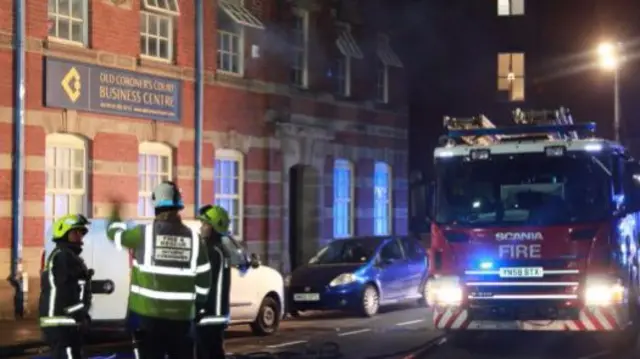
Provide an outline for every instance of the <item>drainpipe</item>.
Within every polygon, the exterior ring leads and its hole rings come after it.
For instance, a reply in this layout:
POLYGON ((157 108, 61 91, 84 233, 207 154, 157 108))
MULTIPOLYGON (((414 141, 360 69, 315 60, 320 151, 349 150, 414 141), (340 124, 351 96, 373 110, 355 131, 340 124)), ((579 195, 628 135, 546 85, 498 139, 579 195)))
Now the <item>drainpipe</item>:
POLYGON ((194 123, 195 131, 195 168, 194 175, 195 179, 194 194, 194 204, 195 208, 194 212, 197 216, 198 211, 201 206, 201 190, 202 180, 201 176, 202 160, 202 143, 203 121, 204 74, 204 56, 203 52, 204 40, 203 0, 196 0, 196 20, 195 24, 196 38, 195 80, 195 119, 194 123))
POLYGON ((12 159, 13 163, 12 180, 12 241, 11 264, 11 274, 9 280, 15 289, 14 304, 14 313, 17 319, 24 315, 24 292, 27 288, 24 282, 22 263, 23 237, 23 208, 22 204, 24 191, 24 135, 25 111, 24 107, 25 87, 25 0, 16 0, 14 4, 14 62, 15 66, 14 79, 14 95, 15 101, 13 115, 14 134, 13 139, 12 159))

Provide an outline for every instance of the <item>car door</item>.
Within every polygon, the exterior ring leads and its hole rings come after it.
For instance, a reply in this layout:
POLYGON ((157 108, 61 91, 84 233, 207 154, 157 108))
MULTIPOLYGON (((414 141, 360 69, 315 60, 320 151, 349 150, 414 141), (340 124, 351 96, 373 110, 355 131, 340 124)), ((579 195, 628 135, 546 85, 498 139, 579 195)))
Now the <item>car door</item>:
POLYGON ((406 258, 407 258, 407 289, 410 296, 418 295, 421 293, 420 288, 427 269, 427 263, 426 254, 421 245, 415 239, 408 237, 401 238, 401 240, 406 258))
POLYGON ((391 239, 381 248, 377 261, 377 266, 379 270, 378 278, 380 283, 382 295, 382 300, 386 301, 399 299, 405 295, 406 291, 406 283, 403 277, 406 271, 407 265, 400 243, 397 239, 391 239))
POLYGON ((260 304, 256 287, 257 274, 254 269, 250 267, 248 259, 244 250, 236 241, 229 237, 223 237, 223 243, 226 253, 230 260, 231 272, 230 309, 231 321, 237 322, 251 320, 255 318, 257 310, 260 304))

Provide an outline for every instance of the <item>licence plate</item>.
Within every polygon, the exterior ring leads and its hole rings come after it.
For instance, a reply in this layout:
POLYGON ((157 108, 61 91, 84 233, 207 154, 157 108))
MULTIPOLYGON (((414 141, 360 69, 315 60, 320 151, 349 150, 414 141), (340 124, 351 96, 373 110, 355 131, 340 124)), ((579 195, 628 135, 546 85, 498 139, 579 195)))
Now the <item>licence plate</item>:
POLYGON ((500 268, 499 273, 500 278, 542 278, 544 275, 544 271, 542 267, 512 267, 510 268, 500 268))
POLYGON ((295 294, 294 295, 294 301, 298 301, 302 302, 303 301, 319 301, 320 297, 319 293, 297 293, 295 294))

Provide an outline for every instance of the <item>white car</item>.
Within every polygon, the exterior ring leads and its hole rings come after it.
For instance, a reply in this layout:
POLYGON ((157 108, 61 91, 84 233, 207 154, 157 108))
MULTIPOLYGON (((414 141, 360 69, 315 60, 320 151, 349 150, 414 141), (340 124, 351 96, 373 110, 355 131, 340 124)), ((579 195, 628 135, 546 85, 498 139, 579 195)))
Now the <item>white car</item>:
MULTIPOLYGON (((282 275, 277 271, 261 264, 256 256, 247 254, 243 247, 233 239, 225 239, 224 246, 232 264, 231 275, 231 293, 230 297, 231 325, 249 324, 255 335, 269 335, 275 333, 284 314, 284 284, 282 275)), ((93 303, 90 313, 94 327, 121 325, 126 317, 129 289, 131 258, 128 251, 119 251, 107 237, 105 229, 107 222, 103 219, 92 219, 89 233, 85 236, 82 256, 88 267, 94 269, 95 273, 92 281, 93 303)), ((54 243, 48 240, 43 255, 43 263, 54 248, 54 243)), ((200 223, 196 221, 184 221, 186 225, 199 232, 200 223)), ((129 222, 128 227, 138 224, 145 224, 145 222, 129 222)), ((46 238, 52 238, 49 233, 46 238)))

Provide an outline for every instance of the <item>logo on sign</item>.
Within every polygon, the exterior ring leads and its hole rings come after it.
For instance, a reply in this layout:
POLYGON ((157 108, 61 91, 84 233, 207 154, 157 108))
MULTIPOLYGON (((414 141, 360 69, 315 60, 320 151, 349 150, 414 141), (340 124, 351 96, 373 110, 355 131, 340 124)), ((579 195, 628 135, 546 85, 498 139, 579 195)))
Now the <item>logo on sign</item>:
POLYGON ((536 241, 543 240, 542 232, 499 232, 495 234, 496 241, 536 241))
POLYGON ((79 73, 75 67, 72 67, 62 79, 61 84, 63 90, 70 100, 74 103, 77 101, 81 94, 81 77, 79 73))

